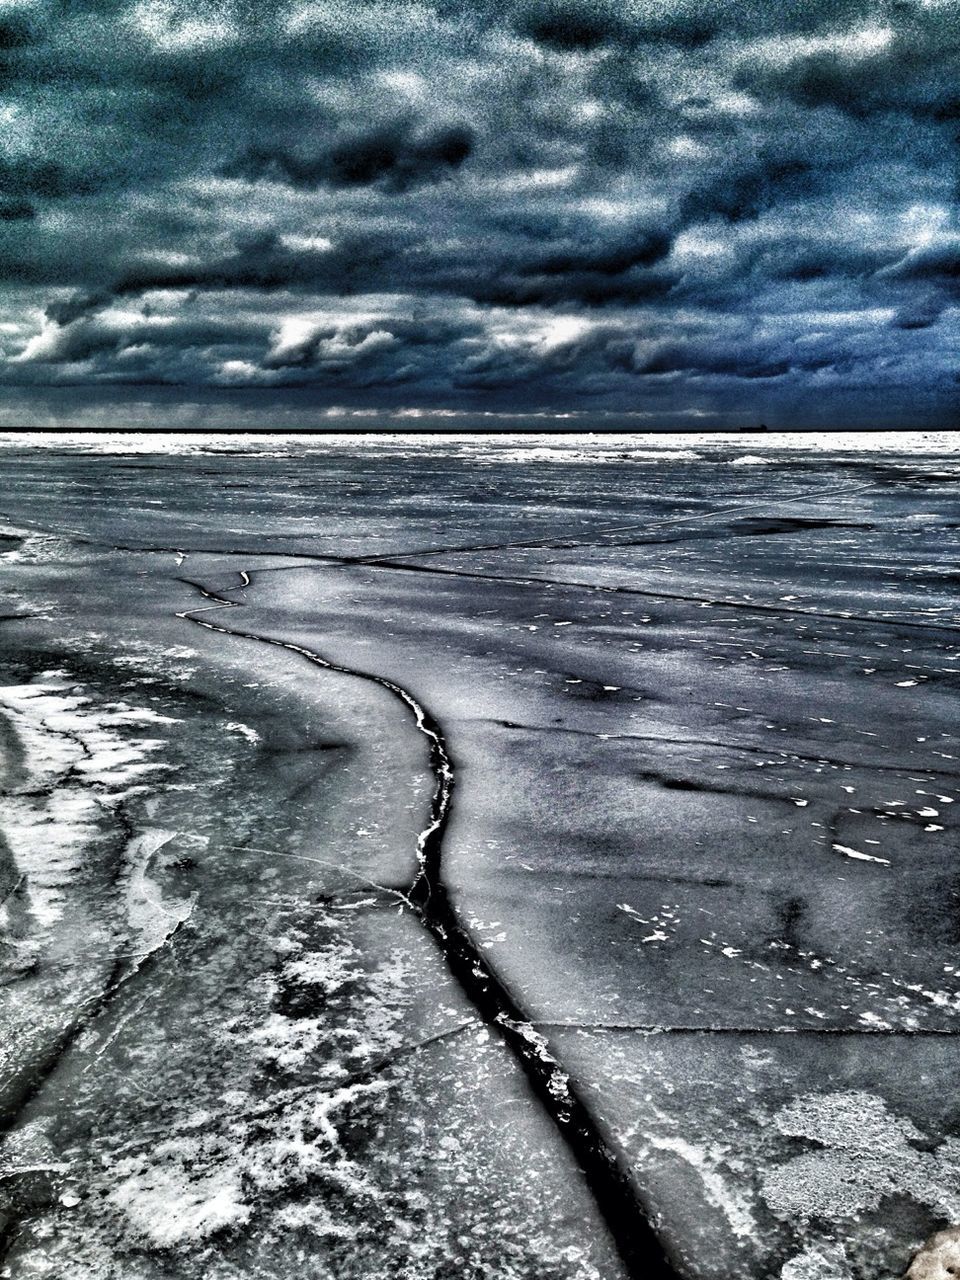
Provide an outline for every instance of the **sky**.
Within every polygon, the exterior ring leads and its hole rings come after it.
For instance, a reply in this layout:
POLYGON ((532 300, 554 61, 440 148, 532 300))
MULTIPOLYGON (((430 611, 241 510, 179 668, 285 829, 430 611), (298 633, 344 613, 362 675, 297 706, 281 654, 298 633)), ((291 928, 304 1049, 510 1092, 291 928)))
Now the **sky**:
POLYGON ((960 424, 960 0, 288 0, 100 0, 0 0, 0 426, 505 426, 636 429, 942 427, 960 424))

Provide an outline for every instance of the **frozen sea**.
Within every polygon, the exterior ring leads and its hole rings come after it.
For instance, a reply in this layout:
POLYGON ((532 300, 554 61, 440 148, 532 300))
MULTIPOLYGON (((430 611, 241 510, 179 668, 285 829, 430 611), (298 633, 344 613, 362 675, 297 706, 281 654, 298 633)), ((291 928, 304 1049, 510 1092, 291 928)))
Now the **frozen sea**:
POLYGON ((960 441, 946 433, 696 436, 7 435, 0 453, 0 1276, 65 1280, 639 1280, 895 1280, 930 1233, 960 1221, 960 1104, 955 1089, 960 1003, 960 699, 960 441))

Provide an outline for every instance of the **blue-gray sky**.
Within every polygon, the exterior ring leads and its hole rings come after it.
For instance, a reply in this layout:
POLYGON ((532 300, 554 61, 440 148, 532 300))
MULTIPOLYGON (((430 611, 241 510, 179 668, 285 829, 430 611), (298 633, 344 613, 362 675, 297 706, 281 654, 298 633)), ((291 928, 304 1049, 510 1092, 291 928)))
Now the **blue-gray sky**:
POLYGON ((35 422, 317 424, 338 418, 373 425, 380 421, 472 423, 480 413, 556 425, 677 426, 944 426, 953 423, 960 398, 960 187, 960 0, 375 0, 192 0, 4 0, 0 5, 0 426, 35 422))

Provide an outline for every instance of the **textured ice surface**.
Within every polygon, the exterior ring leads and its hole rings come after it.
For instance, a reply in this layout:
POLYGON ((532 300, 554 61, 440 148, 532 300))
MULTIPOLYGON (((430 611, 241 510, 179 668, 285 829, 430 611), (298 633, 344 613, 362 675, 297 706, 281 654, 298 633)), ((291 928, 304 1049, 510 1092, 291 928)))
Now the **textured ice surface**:
POLYGON ((957 457, 946 441, 878 441, 860 457, 839 440, 814 453, 761 440, 656 444, 627 438, 594 448, 590 441, 311 443, 233 441, 223 455, 186 440, 168 453, 4 452, 8 536, 25 540, 0 558, 15 620, 2 623, 3 755, 7 823, 2 1095, 9 1130, 0 1157, 9 1276, 220 1276, 612 1278, 622 1272, 588 1187, 494 1026, 483 1024, 405 900, 435 786, 426 740, 390 691, 273 646, 201 630, 180 613, 295 644, 409 691, 442 728, 456 777, 441 870, 461 922, 523 1011, 513 1029, 534 1054, 557 1059, 557 1089, 575 1089, 627 1169, 677 1271, 696 1280, 893 1280, 930 1233, 960 1215, 960 1128, 953 1099, 960 976, 956 955, 959 615, 955 563, 957 457))
MULTIPOLYGON (((215 1276, 418 1277, 460 1274, 599 1280, 622 1271, 582 1178, 500 1039, 479 1021, 403 901, 432 790, 425 753, 384 694, 355 680, 320 676, 302 690, 298 656, 219 638, 189 647, 172 608, 190 603, 188 589, 161 573, 144 582, 142 557, 127 577, 110 561, 120 595, 109 600, 98 588, 104 562, 43 571, 43 590, 58 589, 66 621, 55 628, 30 617, 3 630, 3 660, 13 675, 4 694, 4 822, 24 837, 4 869, 7 982, 0 1005, 0 1099, 7 1131, 0 1152, 5 1274, 12 1276, 215 1276), (52 835, 45 805, 63 827, 77 806, 86 821, 52 835), (33 826, 20 832, 18 804, 43 809, 33 826), (41 923, 30 904, 44 894, 54 905, 41 923)), ((15 577, 25 600, 42 586, 19 566, 15 577)))

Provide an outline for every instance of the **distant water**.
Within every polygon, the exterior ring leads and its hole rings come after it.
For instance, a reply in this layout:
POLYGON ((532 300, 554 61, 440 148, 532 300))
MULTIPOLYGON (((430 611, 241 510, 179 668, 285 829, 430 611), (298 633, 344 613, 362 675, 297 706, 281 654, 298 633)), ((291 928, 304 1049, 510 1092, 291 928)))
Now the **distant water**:
POLYGON ((960 454, 960 434, 946 431, 691 433, 483 433, 433 434, 378 431, 358 434, 295 432, 226 433, 168 432, 9 432, 0 432, 0 448, 66 450, 92 453, 201 455, 218 454, 253 454, 276 457, 344 453, 359 449, 388 456, 408 457, 422 454, 461 457, 477 462, 519 462, 604 463, 714 460, 735 465, 761 465, 772 455, 876 454, 941 456, 954 459, 960 454))

